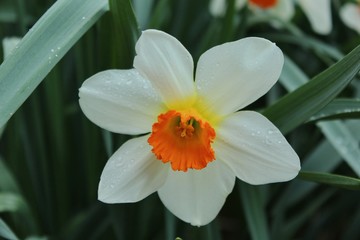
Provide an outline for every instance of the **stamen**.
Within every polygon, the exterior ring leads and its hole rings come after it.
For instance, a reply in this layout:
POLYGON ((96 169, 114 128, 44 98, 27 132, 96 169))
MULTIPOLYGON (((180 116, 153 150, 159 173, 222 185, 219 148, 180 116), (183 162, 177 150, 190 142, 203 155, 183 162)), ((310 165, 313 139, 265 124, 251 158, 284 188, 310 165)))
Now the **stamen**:
POLYGON ((186 171, 190 168, 193 169, 201 169, 206 167, 208 163, 215 159, 215 155, 211 145, 215 137, 215 132, 208 122, 203 119, 194 111, 184 111, 180 112, 173 110, 167 112, 158 116, 158 122, 153 125, 152 129, 152 133, 148 140, 149 144, 153 147, 152 151, 156 156, 157 158, 165 163, 170 162, 173 170, 186 171))

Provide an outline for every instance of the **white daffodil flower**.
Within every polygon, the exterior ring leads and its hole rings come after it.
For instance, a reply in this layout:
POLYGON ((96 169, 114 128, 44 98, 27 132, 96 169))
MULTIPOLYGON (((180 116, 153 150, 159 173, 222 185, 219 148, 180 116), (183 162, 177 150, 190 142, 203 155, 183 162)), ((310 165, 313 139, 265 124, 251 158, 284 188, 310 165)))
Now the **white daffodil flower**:
POLYGON ((157 191, 162 202, 173 214, 184 221, 197 226, 205 225, 214 219, 222 207, 228 194, 232 191, 236 177, 250 184, 264 184, 292 180, 300 171, 300 162, 298 156, 278 129, 267 119, 259 113, 251 111, 239 111, 265 94, 277 82, 284 62, 282 51, 273 43, 261 38, 251 37, 213 47, 201 56, 196 68, 194 82, 194 65, 191 55, 177 39, 161 31, 153 30, 145 30, 137 42, 133 70, 109 70, 98 73, 85 81, 79 91, 81 109, 90 120, 101 127, 110 131, 123 134, 142 135, 125 142, 109 159, 102 173, 98 191, 98 199, 106 203, 118 203, 137 202, 157 191))
POLYGON ((354 30, 358 33, 360 34, 360 1, 357 2, 359 3, 346 3, 341 7, 340 12, 340 16, 345 25, 350 28, 354 30))
MULTIPOLYGON (((295 0, 300 6, 305 13, 310 23, 313 30, 319 34, 329 34, 332 28, 331 9, 331 4, 330 0, 295 0)), ((256 14, 262 14, 266 12, 275 16, 284 21, 290 21, 294 14, 294 0, 235 0, 235 9, 240 10, 248 1, 249 8, 256 14)), ((226 0, 211 0, 209 10, 213 16, 223 16, 226 11, 226 0)))

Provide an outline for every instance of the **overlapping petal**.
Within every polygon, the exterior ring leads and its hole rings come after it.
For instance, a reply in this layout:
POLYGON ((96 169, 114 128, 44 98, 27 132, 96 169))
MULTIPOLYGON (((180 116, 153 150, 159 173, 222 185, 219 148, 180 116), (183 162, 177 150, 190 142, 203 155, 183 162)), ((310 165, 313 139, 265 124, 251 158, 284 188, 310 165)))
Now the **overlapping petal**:
POLYGON ((212 48, 203 54, 200 58, 197 66, 196 75, 196 82, 199 98, 201 102, 199 105, 204 107, 205 112, 214 112, 220 115, 226 115, 244 107, 253 102, 263 95, 275 84, 279 77, 282 69, 284 59, 281 50, 273 43, 265 39, 254 37, 249 37, 233 42, 223 44, 212 48))
POLYGON ((188 172, 180 172, 170 171, 168 178, 164 185, 159 189, 158 193, 160 198, 166 207, 175 215, 184 221, 196 226, 204 225, 212 221, 217 215, 224 203, 226 198, 233 188, 235 181, 235 176, 229 168, 223 163, 218 161, 214 161, 205 168, 200 171, 198 170, 188 170, 188 172))
POLYGON ((158 91, 167 105, 171 108, 176 101, 177 105, 185 100, 186 104, 191 104, 195 99, 195 95, 193 77, 193 73, 194 69, 192 57, 183 45, 175 38, 161 31, 153 30, 147 30, 142 33, 136 45, 136 51, 137 55, 134 60, 134 67, 148 79, 158 91))
POLYGON ((298 3, 301 7, 305 13, 310 22, 311 25, 314 31, 320 34, 328 34, 331 32, 332 28, 331 6, 331 1, 329 0, 298 0, 298 3))
POLYGON ((275 182, 287 181, 293 179, 298 173, 300 169, 300 162, 298 156, 278 129, 272 123, 259 113, 248 111, 240 111, 226 118, 217 129, 217 138, 213 145, 215 151, 217 155, 217 160, 225 161, 235 173, 237 177, 246 182, 252 184, 263 184, 275 182))
POLYGON ((98 199, 107 203, 117 203, 136 202, 143 199, 160 188, 163 184, 167 177, 170 167, 157 160, 152 152, 150 147, 147 143, 148 136, 144 136, 138 138, 132 139, 123 144, 113 155, 108 161, 102 173, 98 191, 98 199))
POLYGON ((360 34, 360 2, 359 4, 351 3, 345 3, 340 10, 340 16, 345 25, 350 28, 354 30, 359 34, 360 34))
POLYGON ((101 72, 87 79, 79 90, 80 104, 81 108, 86 116, 93 122, 99 126, 110 131, 125 134, 137 134, 150 132, 152 124, 156 121, 157 115, 163 110, 164 106, 159 96, 150 83, 139 74, 135 69, 130 70, 109 70, 101 72))

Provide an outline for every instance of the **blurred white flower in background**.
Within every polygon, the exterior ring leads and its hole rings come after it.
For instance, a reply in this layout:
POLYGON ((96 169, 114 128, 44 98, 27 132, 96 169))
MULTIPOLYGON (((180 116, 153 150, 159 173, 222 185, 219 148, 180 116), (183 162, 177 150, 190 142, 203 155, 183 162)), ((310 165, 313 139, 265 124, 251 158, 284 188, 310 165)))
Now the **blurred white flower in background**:
MULTIPOLYGON (((296 0, 295 2, 298 3, 306 15, 309 21, 312 28, 316 33, 325 35, 330 33, 332 29, 331 8, 331 0, 296 0)), ((262 14, 266 12, 284 21, 290 21, 294 14, 294 1, 292 0, 235 0, 235 9, 237 10, 241 9, 248 1, 249 8, 256 14, 262 14)), ((226 0, 212 0, 210 3, 209 9, 212 15, 217 17, 225 15, 226 10, 226 0)))
POLYGON ((354 30, 358 33, 360 34, 360 1, 357 2, 359 3, 351 3, 349 2, 344 4, 340 10, 340 16, 345 25, 350 28, 354 30))

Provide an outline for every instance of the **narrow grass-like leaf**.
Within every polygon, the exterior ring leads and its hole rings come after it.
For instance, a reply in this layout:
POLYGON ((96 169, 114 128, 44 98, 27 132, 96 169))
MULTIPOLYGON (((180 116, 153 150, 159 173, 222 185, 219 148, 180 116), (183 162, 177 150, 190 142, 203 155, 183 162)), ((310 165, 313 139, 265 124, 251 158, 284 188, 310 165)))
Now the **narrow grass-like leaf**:
POLYGON ((292 130, 307 120, 325 106, 342 91, 360 70, 360 45, 338 62, 316 76, 310 81, 301 87, 290 93, 285 96, 273 105, 266 109, 263 114, 271 120, 285 134, 292 130))
MULTIPOLYGON (((306 171, 319 172, 331 172, 338 166, 341 161, 341 157, 340 156, 328 141, 325 140, 320 143, 313 152, 311 152, 309 156, 303 159, 302 170, 306 171)), ((272 208, 274 213, 282 211, 286 211, 285 209, 289 207, 293 206, 306 197, 318 184, 311 182, 304 182, 296 179, 290 183, 279 199, 276 203, 272 208)))
POLYGON ((21 211, 16 212, 16 215, 13 215, 15 222, 20 222, 22 228, 29 232, 35 233, 38 228, 37 223, 32 213, 29 208, 29 205, 26 200, 23 196, 17 183, 12 173, 5 164, 4 160, 0 156, 0 189, 4 192, 8 192, 16 196, 19 201, 16 202, 20 202, 22 206, 21 211))
POLYGON ((78 0, 59 0, 48 10, 25 36, 16 49, 3 63, 0 67, 0 127, 4 125, 8 120, 62 57, 76 42, 97 20, 107 9, 108 4, 106 0, 90 0, 86 1, 78 0))
POLYGON ((337 187, 342 188, 353 190, 360 190, 360 179, 358 178, 354 178, 340 175, 327 173, 317 172, 312 172, 300 171, 298 178, 302 179, 303 180, 315 182, 332 185, 337 187))
POLYGON ((330 45, 316 39, 312 38, 309 36, 300 35, 278 34, 269 34, 271 35, 266 35, 266 37, 274 41, 279 42, 285 42, 295 44, 303 47, 304 48, 309 48, 314 49, 318 53, 324 55, 324 54, 334 59, 339 60, 343 57, 343 54, 336 48, 330 45))
POLYGON ((300 212, 291 218, 282 223, 278 226, 276 226, 282 228, 274 232, 279 233, 282 235, 280 236, 272 236, 272 239, 295 239, 296 237, 294 236, 301 228, 315 213, 322 205, 328 201, 330 197, 334 195, 335 191, 333 189, 329 189, 329 190, 322 193, 318 196, 314 197, 311 198, 311 201, 302 208, 301 208, 300 212))
POLYGON ((165 209, 165 233, 166 239, 174 239, 176 235, 176 218, 169 210, 165 209))
POLYGON ((360 99, 336 99, 330 103, 320 111, 314 115, 310 118, 310 121, 316 121, 323 120, 338 119, 359 118, 360 118, 360 99))
POLYGON ((109 0, 111 14, 113 19, 115 35, 114 42, 116 44, 113 44, 115 53, 116 67, 121 68, 131 68, 133 63, 133 59, 135 55, 135 44, 137 40, 140 35, 140 33, 137 21, 130 2, 129 0, 109 0))
POLYGON ((16 20, 16 12, 11 1, 1 1, 0 4, 0 22, 15 22, 16 20))
POLYGON ((18 239, 11 229, 10 229, 4 221, 0 218, 0 237, 2 237, 6 239, 12 240, 16 240, 18 239))
POLYGON ((349 165, 355 172, 360 177, 360 160, 359 158, 360 154, 360 150, 358 144, 359 139, 356 138, 356 137, 347 126, 337 119, 336 121, 326 122, 318 122, 317 125, 321 130, 326 137, 332 144, 337 151, 341 154, 349 165))
POLYGON ((258 186, 252 186, 243 182, 239 183, 239 189, 242 201, 244 211, 250 233, 253 240, 263 240, 270 239, 269 236, 268 226, 266 218, 265 211, 264 202, 260 193, 260 190, 258 186))
POLYGON ((4 193, 0 193, 0 213, 3 212, 12 212, 16 211, 23 206, 22 200, 20 196, 16 194, 7 192, 2 192, 4 193))
POLYGON ((134 7, 134 11, 135 9, 136 14, 139 24, 139 26, 143 29, 147 28, 149 21, 149 19, 152 13, 151 13, 154 2, 154 0, 149 0, 145 1, 141 0, 135 0, 133 1, 134 7))
POLYGON ((301 86, 307 83, 309 80, 308 76, 288 57, 285 55, 284 57, 285 59, 283 68, 280 76, 279 81, 286 89, 287 91, 291 92, 295 90, 301 86))
MULTIPOLYGON (((352 168, 356 172, 359 177, 360 175, 360 161, 358 161, 358 156, 360 156, 360 150, 357 146, 359 139, 355 138, 356 134, 355 136, 349 129, 350 128, 340 121, 333 121, 329 122, 318 122, 317 125, 325 136, 344 159, 352 168)), ((284 69, 280 78, 281 84, 289 91, 293 91, 302 85, 308 82, 308 78, 289 58, 285 57, 284 69)))

